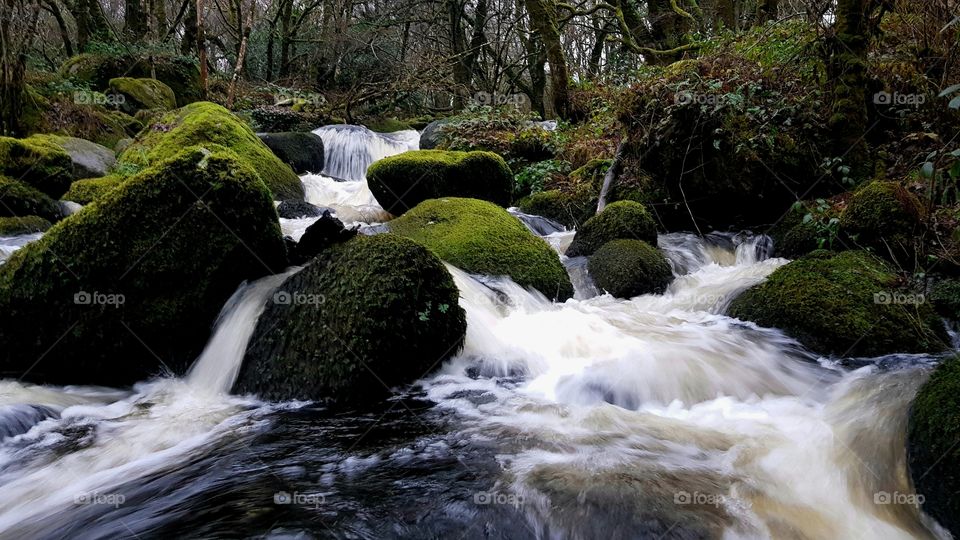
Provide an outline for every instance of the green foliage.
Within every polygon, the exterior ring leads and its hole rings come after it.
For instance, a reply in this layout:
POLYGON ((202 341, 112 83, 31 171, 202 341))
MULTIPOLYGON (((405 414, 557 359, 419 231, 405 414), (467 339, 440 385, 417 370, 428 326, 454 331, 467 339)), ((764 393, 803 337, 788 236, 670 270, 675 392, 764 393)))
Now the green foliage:
POLYGON ((38 216, 26 215, 28 216, 8 217, 0 217, 0 237, 5 236, 13 236, 46 231, 53 225, 47 220, 38 216))
POLYGON ((502 156, 513 169, 522 170, 527 164, 552 158, 559 148, 559 142, 555 131, 548 131, 534 124, 536 116, 530 113, 524 113, 513 107, 494 108, 489 106, 472 106, 457 115, 445 118, 440 128, 439 139, 441 143, 438 148, 463 151, 478 150, 492 151, 502 156))
POLYGON ((381 159, 370 166, 367 172, 367 180, 371 191, 384 209, 394 215, 399 215, 425 200, 448 196, 474 198, 491 201, 501 206, 508 206, 513 190, 513 175, 504 160, 496 153, 479 151, 465 152, 438 150, 415 150, 381 159))
POLYGON ((68 192, 63 195, 62 199, 84 205, 89 204, 120 185, 126 179, 122 176, 114 174, 99 178, 84 179, 78 180, 72 183, 68 192))
POLYGON ((58 203, 42 192, 28 185, 0 175, 0 217, 38 216, 49 221, 57 221, 60 217, 61 212, 58 203))
POLYGON ((778 269, 763 283, 747 290, 734 300, 729 309, 730 316, 768 327, 779 328, 817 353, 844 356, 877 356, 897 352, 910 353, 940 351, 948 347, 948 340, 943 324, 923 298, 900 289, 898 278, 886 264, 866 252, 849 250, 838 254, 817 250, 778 269))
POLYGON ((254 393, 265 399, 368 400, 373 396, 388 395, 391 387, 412 382, 424 376, 460 350, 466 329, 465 313, 458 305, 459 291, 441 261, 418 243, 390 234, 372 236, 361 235, 324 251, 302 271, 289 278, 276 294, 286 293, 291 298, 316 298, 318 302, 269 303, 261 318, 245 358, 235 391, 254 393))
POLYGON ((658 249, 643 241, 628 239, 618 239, 606 243, 597 250, 588 261, 588 269, 597 287, 618 298, 631 298, 639 295, 653 293, 662 293, 673 279, 673 275, 667 260, 658 249))
POLYGON ((579 226, 595 215, 597 201, 588 186, 582 186, 571 193, 555 189, 535 193, 520 200, 517 204, 521 211, 553 220, 569 228, 574 228, 579 226))
POLYGON ((569 257, 584 256, 589 256, 606 243, 616 239, 631 239, 640 240, 655 245, 657 241, 656 223, 642 204, 632 201, 619 201, 607 205, 601 213, 587 220, 574 238, 566 253, 569 257))
POLYGON ((506 275, 522 286, 535 288, 549 298, 563 301, 573 296, 573 288, 568 275, 558 256, 544 240, 535 236, 517 219, 495 204, 474 199, 456 198, 443 198, 425 201, 388 224, 391 232, 410 238, 426 246, 443 260, 468 272, 495 276, 506 275))
POLYGON ((960 280, 954 279, 943 279, 938 281, 932 286, 929 297, 934 307, 941 316, 956 321, 960 321, 960 280))
POLYGON ((542 191, 548 180, 556 176, 564 175, 570 172, 570 164, 562 160, 552 159, 534 163, 521 170, 515 177, 515 196, 519 197, 530 194, 534 194, 542 191))

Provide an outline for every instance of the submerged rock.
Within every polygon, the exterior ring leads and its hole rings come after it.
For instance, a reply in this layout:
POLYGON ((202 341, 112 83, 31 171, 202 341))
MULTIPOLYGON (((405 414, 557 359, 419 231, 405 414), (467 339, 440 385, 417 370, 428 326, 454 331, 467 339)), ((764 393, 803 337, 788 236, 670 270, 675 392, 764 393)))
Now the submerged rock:
POLYGON ((234 391, 254 394, 270 400, 306 399, 319 400, 366 400, 389 393, 392 387, 412 382, 427 374, 460 349, 466 329, 465 314, 458 304, 459 292, 443 264, 425 248, 412 241, 390 234, 360 236, 324 251, 302 271, 290 277, 277 291, 261 316, 250 342, 234 391))
POLYGON ((324 167, 325 153, 322 138, 313 133, 305 132, 282 132, 278 133, 261 133, 257 134, 261 141, 282 161, 288 164, 297 174, 314 173, 321 173, 324 167))
POLYGON ((181 371, 201 351, 220 308, 240 282, 279 270, 284 259, 282 238, 271 198, 257 173, 235 154, 222 146, 192 147, 141 172, 47 232, 41 239, 18 250, 0 269, 0 369, 6 375, 44 383, 125 386, 165 370, 181 371))
POLYGON ((566 253, 569 257, 582 256, 589 256, 606 243, 618 239, 631 239, 640 240, 652 245, 656 245, 657 239, 656 223, 642 204, 631 201, 619 201, 610 204, 599 214, 587 220, 577 233, 566 253))
POLYGON ((30 186, 0 175, 0 217, 38 216, 52 222, 60 219, 61 211, 57 202, 45 194, 30 186))
POLYGON ((354 237, 358 232, 354 229, 347 229, 342 222, 329 212, 325 212, 319 219, 308 227, 301 237, 294 252, 296 260, 290 261, 294 264, 302 264, 335 244, 342 243, 354 237))
POLYGON ((644 241, 623 239, 609 241, 595 252, 588 262, 588 269, 597 287, 618 298, 629 298, 650 293, 662 293, 674 278, 668 261, 660 251, 644 241))
POLYGON ((468 272, 489 275, 506 275, 522 286, 535 288, 549 298, 564 301, 573 296, 573 288, 568 275, 557 254, 544 240, 533 235, 520 221, 505 210, 490 202, 461 198, 444 198, 424 201, 402 216, 388 223, 390 231, 415 240, 428 247, 442 259, 468 272))
POLYGON ((505 207, 510 203, 513 187, 513 174, 503 158, 491 152, 460 152, 437 150, 415 150, 382 159, 372 164, 366 173, 370 190, 384 209, 391 214, 399 215, 425 200, 441 197, 464 197, 485 200, 505 207))
POLYGON ((762 283, 747 290, 734 300, 728 312, 731 316, 767 327, 779 328, 817 353, 845 356, 875 356, 898 352, 905 353, 935 352, 947 349, 949 341, 944 326, 924 297, 901 288, 897 276, 884 262, 865 252, 847 251, 838 254, 820 250, 777 269, 762 283))
POLYGON ((326 211, 333 211, 329 208, 319 207, 305 201, 291 200, 283 200, 277 207, 278 216, 285 219, 298 219, 308 217, 314 217, 321 216, 326 211))
POLYGON ((147 166, 169 158, 187 147, 200 144, 215 144, 224 146, 233 151, 261 177, 275 199, 303 199, 304 190, 299 178, 288 165, 282 162, 267 146, 262 143, 248 126, 223 107, 209 102, 197 102, 165 114, 139 134, 134 142, 127 147, 119 157, 119 165, 134 169, 147 166))

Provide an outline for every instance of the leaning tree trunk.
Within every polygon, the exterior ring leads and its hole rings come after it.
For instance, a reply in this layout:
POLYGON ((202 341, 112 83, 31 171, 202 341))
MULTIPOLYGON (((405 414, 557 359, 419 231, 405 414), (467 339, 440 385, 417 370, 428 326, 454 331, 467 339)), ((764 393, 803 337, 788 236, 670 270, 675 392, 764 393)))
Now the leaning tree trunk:
POLYGON ((550 67, 550 77, 552 89, 553 107, 555 114, 561 118, 569 118, 571 111, 569 92, 569 77, 567 65, 561 42, 556 13, 556 6, 553 0, 525 0, 525 4, 530 17, 530 28, 539 35, 545 47, 547 59, 550 67))

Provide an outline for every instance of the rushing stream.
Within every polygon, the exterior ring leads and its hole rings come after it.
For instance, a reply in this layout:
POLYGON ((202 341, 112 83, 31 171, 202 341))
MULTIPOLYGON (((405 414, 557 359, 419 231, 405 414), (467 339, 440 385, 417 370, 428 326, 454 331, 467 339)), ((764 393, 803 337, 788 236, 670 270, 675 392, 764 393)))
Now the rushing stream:
MULTIPOLYGON (((678 277, 664 294, 620 300, 599 293, 586 274, 583 259, 564 259, 577 289, 576 298, 558 305, 503 278, 473 276, 450 266, 469 322, 464 350, 435 373, 394 398, 355 410, 326 409, 310 403, 270 403, 228 393, 264 302, 290 272, 241 286, 223 309, 207 348, 185 377, 147 380, 130 390, 87 387, 43 387, 0 380, 0 538, 229 537, 306 538, 920 538, 947 537, 906 498, 913 493, 906 475, 904 440, 907 406, 937 357, 900 354, 876 359, 822 359, 776 330, 760 328, 722 315, 731 299, 788 261, 772 257, 767 236, 671 233, 658 240, 678 277)), ((402 151, 363 130, 339 127, 318 129, 327 146, 327 171, 303 177, 311 203, 334 208, 344 221, 377 222, 382 216, 355 162, 402 151)), ((518 216, 561 253, 575 234, 535 216, 518 216)), ((284 220, 284 232, 301 232, 313 220, 284 220)))

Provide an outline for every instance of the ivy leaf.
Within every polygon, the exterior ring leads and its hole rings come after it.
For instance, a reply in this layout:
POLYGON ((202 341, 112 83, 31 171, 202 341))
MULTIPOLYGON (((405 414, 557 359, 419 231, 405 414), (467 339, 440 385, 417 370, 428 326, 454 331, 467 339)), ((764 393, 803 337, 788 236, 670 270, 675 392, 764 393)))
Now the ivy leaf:
POLYGON ((934 174, 934 164, 928 161, 922 166, 921 173, 924 177, 928 178, 932 178, 934 174))

